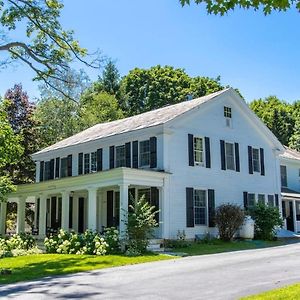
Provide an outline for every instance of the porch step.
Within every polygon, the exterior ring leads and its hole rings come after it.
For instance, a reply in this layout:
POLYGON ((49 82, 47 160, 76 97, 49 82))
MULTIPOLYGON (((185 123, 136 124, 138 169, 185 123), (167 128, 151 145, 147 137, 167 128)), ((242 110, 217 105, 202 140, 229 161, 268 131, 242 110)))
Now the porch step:
POLYGON ((45 245, 44 244, 44 240, 42 239, 36 239, 36 243, 37 247, 45 253, 46 251, 45 245))
POLYGON ((160 246, 163 245, 163 240, 161 239, 151 239, 149 242, 149 244, 147 248, 148 251, 157 252, 163 252, 164 250, 165 249, 160 246))

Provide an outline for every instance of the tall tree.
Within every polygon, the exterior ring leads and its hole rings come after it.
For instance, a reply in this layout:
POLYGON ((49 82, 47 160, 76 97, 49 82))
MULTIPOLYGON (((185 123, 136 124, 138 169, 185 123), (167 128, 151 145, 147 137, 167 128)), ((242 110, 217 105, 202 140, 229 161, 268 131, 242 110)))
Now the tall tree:
POLYGON ((27 93, 23 91, 21 83, 8 90, 5 95, 4 106, 8 120, 15 134, 23 136, 21 144, 24 151, 22 156, 18 163, 12 165, 8 164, 7 167, 15 184, 24 183, 34 181, 35 173, 35 165, 30 156, 32 154, 38 149, 38 142, 37 125, 33 118, 34 105, 29 100, 27 93))
POLYGON ((249 9, 251 8, 255 10, 263 9, 264 14, 268 15, 273 11, 286 11, 291 8, 296 7, 299 12, 300 10, 300 1, 298 0, 273 1, 257 0, 229 0, 231 1, 225 0, 220 0, 216 1, 208 0, 179 0, 182 6, 186 5, 190 5, 191 1, 197 4, 204 4, 208 13, 213 14, 223 15, 228 12, 233 10, 236 8, 240 8, 249 9))
POLYGON ((130 71, 121 81, 120 96, 120 107, 129 115, 133 115, 154 109, 162 107, 166 105, 178 103, 186 100, 188 95, 192 95, 195 98, 222 89, 219 79, 213 79, 205 77, 197 77, 193 78, 189 77, 183 69, 176 69, 170 66, 163 66, 158 65, 150 68, 151 69, 142 69, 136 68, 130 71))
POLYGON ((279 140, 283 145, 288 145, 290 138, 293 134, 295 121, 293 117, 291 106, 285 102, 280 100, 276 96, 271 96, 264 99, 259 99, 254 101, 250 103, 250 107, 262 120, 274 134, 279 140))
POLYGON ((11 126, 8 121, 6 113, 2 105, 0 108, 0 201, 5 201, 7 194, 8 194, 15 190, 15 187, 9 173, 6 168, 8 165, 12 165, 16 164, 19 160, 23 152, 22 146, 20 144, 21 140, 20 136, 15 134, 11 126))
POLYGON ((64 91, 60 90, 58 86, 54 86, 48 79, 66 80, 62 75, 69 67, 69 62, 78 61, 89 67, 99 68, 101 60, 98 54, 89 56, 87 50, 81 47, 78 41, 74 39, 73 32, 62 29, 59 19, 63 5, 60 0, 0 0, 0 23, 3 29, 0 36, 0 50, 8 55, 0 62, 5 65, 12 61, 17 61, 23 63, 35 72, 34 80, 38 80, 42 81, 54 89, 64 94, 64 91), (11 38, 16 30, 20 38, 15 40, 11 38))

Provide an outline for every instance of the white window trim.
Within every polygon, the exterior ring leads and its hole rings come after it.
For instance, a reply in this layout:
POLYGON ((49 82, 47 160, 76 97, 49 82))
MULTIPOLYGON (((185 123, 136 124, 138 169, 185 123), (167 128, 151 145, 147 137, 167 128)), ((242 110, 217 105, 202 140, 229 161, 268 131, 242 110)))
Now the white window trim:
POLYGON ((194 165, 197 166, 204 167, 206 165, 205 146, 205 138, 200 136, 194 136, 194 142, 193 140, 194 147, 193 151, 194 161, 194 165), (202 148, 203 146, 202 154, 203 162, 196 162, 195 157, 195 151, 201 152, 199 150, 195 150, 195 139, 202 139, 202 148))
POLYGON ((225 139, 224 144, 225 160, 225 169, 230 171, 234 171, 235 173, 236 169, 236 159, 235 146, 235 142, 227 141, 225 139), (234 169, 228 169, 227 166, 227 161, 226 156, 227 158, 226 151, 226 143, 228 144, 232 144, 233 146, 233 157, 234 169))
POLYGON ((150 139, 144 139, 146 140, 142 140, 138 141, 138 164, 139 168, 150 168, 150 158, 151 154, 150 149, 150 139), (141 165, 141 149, 140 145, 142 142, 146 142, 147 140, 149 143, 149 164, 147 165, 141 165))

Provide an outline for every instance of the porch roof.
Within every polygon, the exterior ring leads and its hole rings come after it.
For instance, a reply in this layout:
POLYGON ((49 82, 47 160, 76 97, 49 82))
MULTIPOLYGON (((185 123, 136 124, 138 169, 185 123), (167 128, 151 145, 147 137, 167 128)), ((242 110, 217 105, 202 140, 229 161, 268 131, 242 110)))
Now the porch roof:
POLYGON ((64 191, 76 191, 85 190, 91 188, 100 188, 118 185, 120 184, 137 185, 161 187, 164 185, 164 179, 168 177, 170 173, 158 171, 135 169, 122 167, 90 174, 63 178, 36 183, 18 185, 16 192, 12 193, 8 196, 8 200, 21 197, 35 196, 46 193, 51 194, 58 193, 64 191))
POLYGON ((295 198, 300 199, 300 193, 291 189, 284 187, 282 188, 281 189, 281 194, 283 198, 295 198))

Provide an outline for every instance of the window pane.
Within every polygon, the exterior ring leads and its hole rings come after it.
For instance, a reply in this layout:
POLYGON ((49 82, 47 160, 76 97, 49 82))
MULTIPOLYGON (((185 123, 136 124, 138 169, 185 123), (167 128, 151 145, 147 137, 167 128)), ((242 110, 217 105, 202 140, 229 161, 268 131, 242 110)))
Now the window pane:
POLYGON ((260 172, 260 160, 259 149, 253 148, 252 151, 253 168, 253 171, 256 172, 260 172))
POLYGON ((140 166, 149 166, 150 164, 150 144, 149 140, 145 140, 147 141, 141 141, 140 144, 140 166))
POLYGON ((67 177, 67 158, 62 158, 61 161, 61 177, 64 178, 62 177, 67 177))
POLYGON ((116 167, 125 167, 125 146, 123 145, 121 146, 116 147, 116 167))
POLYGON ((206 191, 204 190, 194 190, 194 211, 195 225, 206 225, 206 191))
POLYGON ((235 170, 235 166, 234 151, 234 147, 233 143, 225 143, 225 148, 226 164, 226 168, 231 170, 235 170))
POLYGON ((202 165, 204 160, 203 157, 204 156, 203 151, 203 138, 199 138, 198 137, 194 138, 194 160, 196 164, 198 164, 202 165))
POLYGON ((258 203, 263 204, 265 204, 265 195, 263 194, 258 194, 258 203))
POLYGON ((84 174, 88 174, 90 171, 90 155, 91 154, 87 153, 85 154, 84 155, 84 174))
POLYGON ((224 107, 224 117, 229 118, 233 117, 232 116, 231 108, 229 107, 224 107))
POLYGON ((281 184, 283 187, 287 187, 287 170, 286 166, 282 165, 280 167, 281 180, 281 184))
POLYGON ((272 195, 268 195, 268 205, 272 207, 274 207, 274 196, 272 195))
POLYGON ((91 155, 91 172, 96 172, 97 170, 97 161, 96 152, 92 152, 91 155))
POLYGON ((248 207, 253 207, 255 204, 255 194, 249 193, 248 196, 248 207))

